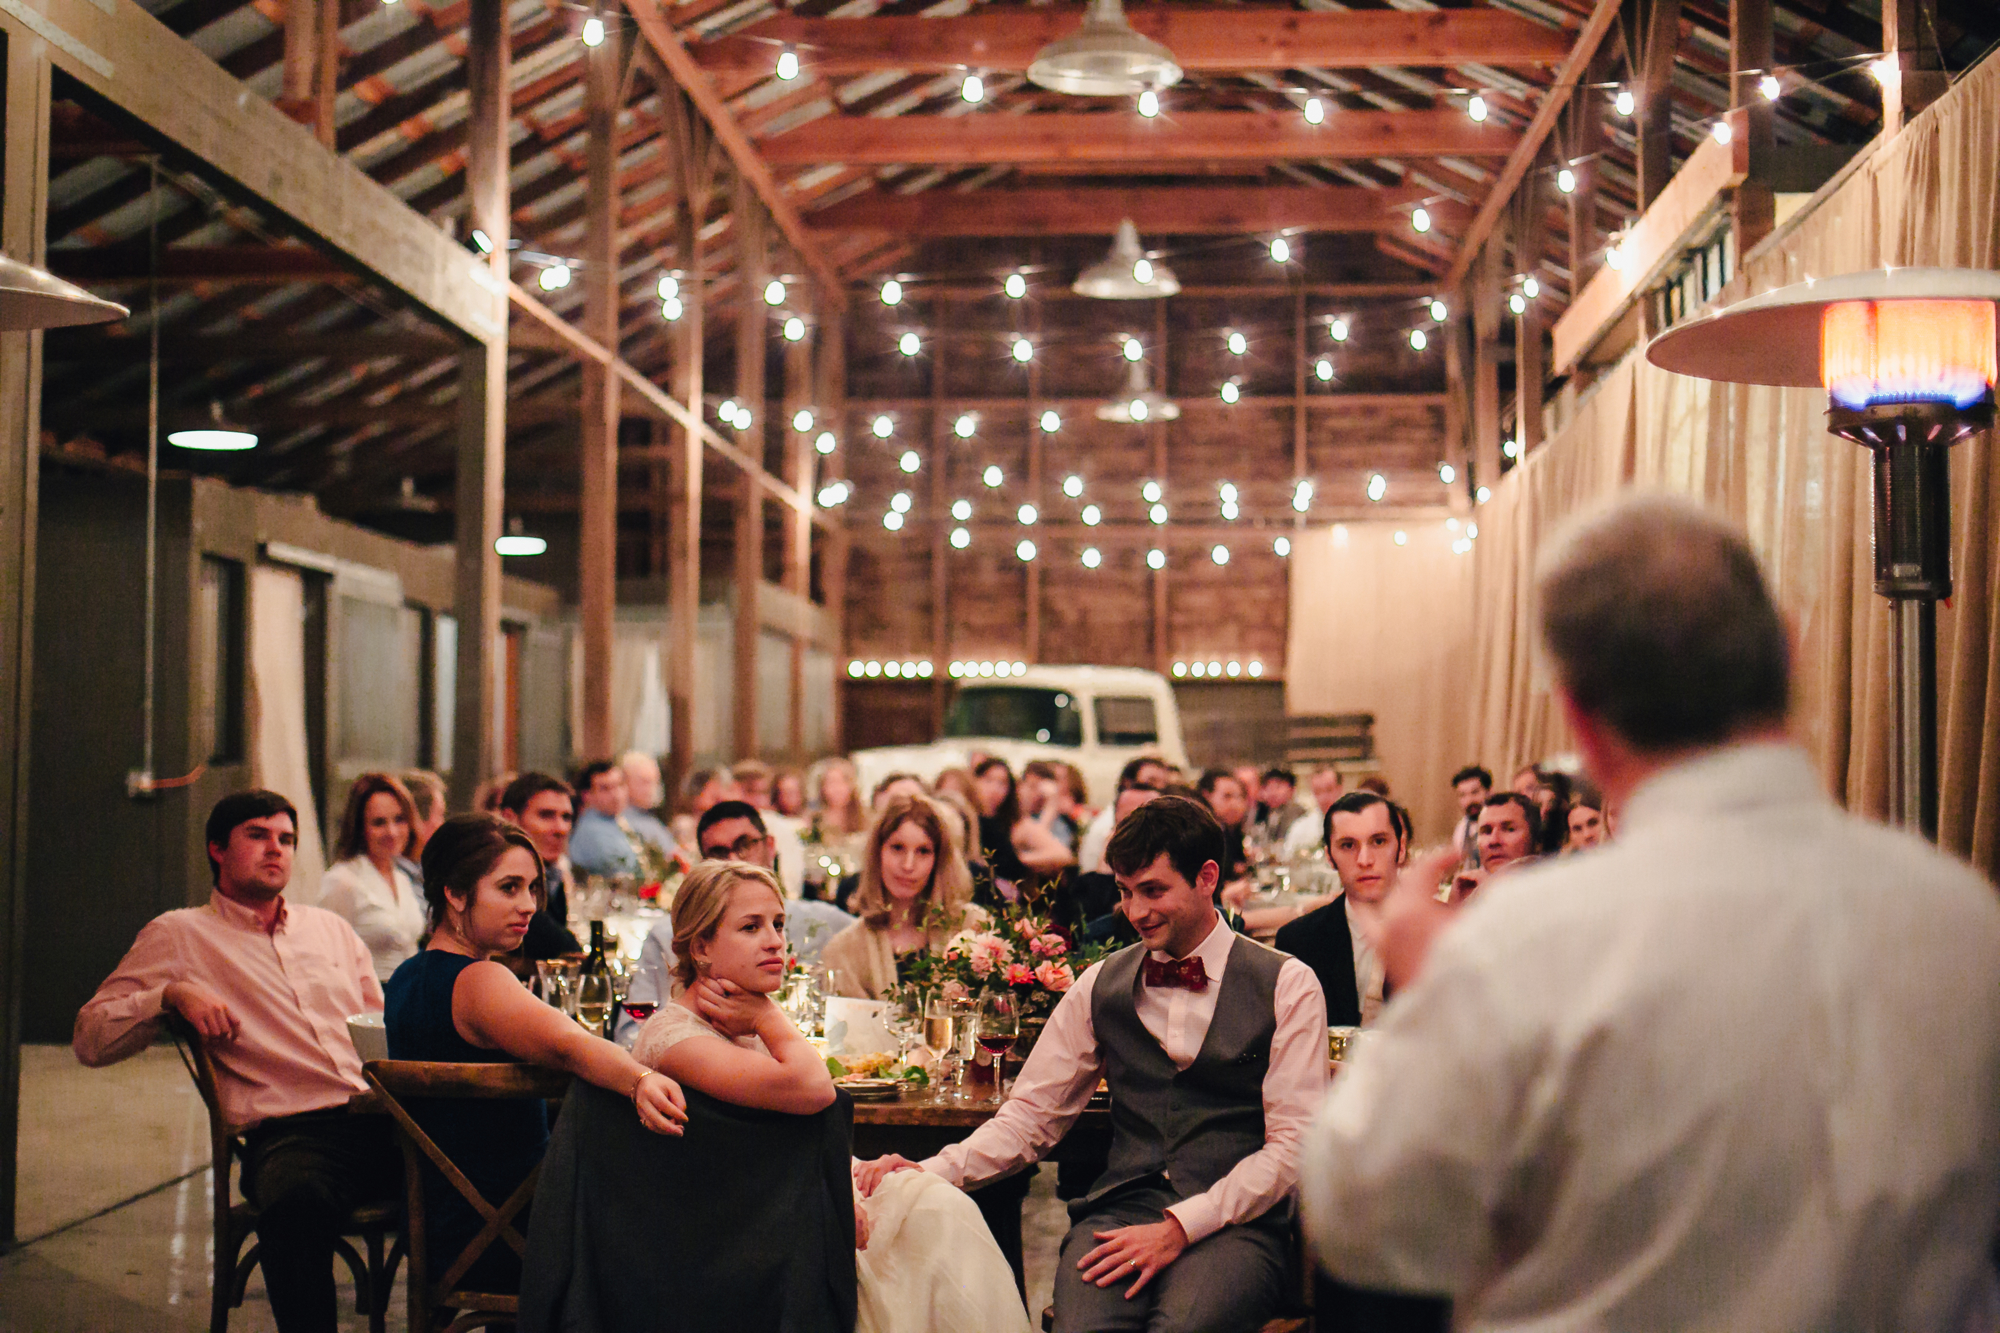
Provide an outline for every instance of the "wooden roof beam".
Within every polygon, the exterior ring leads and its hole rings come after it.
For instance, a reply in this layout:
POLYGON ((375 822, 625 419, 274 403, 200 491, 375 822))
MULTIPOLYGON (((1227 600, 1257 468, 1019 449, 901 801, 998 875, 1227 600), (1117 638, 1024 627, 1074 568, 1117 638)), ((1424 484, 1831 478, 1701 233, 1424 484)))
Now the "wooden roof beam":
POLYGON ((963 192, 924 191, 912 194, 862 193, 805 216, 810 229, 826 232, 878 232, 917 237, 1067 235, 1110 235, 1128 217, 1147 235, 1228 235, 1262 231, 1373 232, 1393 225, 1407 228, 1407 217, 1396 210, 1421 202, 1427 192, 1417 189, 1316 188, 1303 186, 1259 188, 1209 187, 1162 188, 991 189, 963 192))
MULTIPOLYGON (((1225 7, 1138 6, 1128 14, 1134 29, 1168 46, 1190 72, 1386 66, 1444 66, 1467 62, 1503 66, 1557 64, 1570 50, 1567 33, 1531 20, 1494 9, 1323 12, 1225 7)), ((947 18, 908 16, 820 19, 776 16, 694 48, 696 59, 711 73, 751 76, 772 74, 781 51, 794 50, 807 73, 848 76, 881 70, 948 71, 963 68, 1010 72, 1024 71, 1042 46, 1079 29, 1083 11, 1071 9, 1017 9, 947 18)))
POLYGON ((1496 125, 1475 123, 1458 110, 1388 112, 1334 111, 1320 127, 1291 112, 1189 112, 1147 120, 1122 110, 1108 113, 871 117, 827 116, 762 143, 763 158, 776 167, 816 164, 935 166, 1056 162, 1127 163, 1169 161, 1270 161, 1390 157, 1501 157, 1514 151, 1520 135, 1496 125))

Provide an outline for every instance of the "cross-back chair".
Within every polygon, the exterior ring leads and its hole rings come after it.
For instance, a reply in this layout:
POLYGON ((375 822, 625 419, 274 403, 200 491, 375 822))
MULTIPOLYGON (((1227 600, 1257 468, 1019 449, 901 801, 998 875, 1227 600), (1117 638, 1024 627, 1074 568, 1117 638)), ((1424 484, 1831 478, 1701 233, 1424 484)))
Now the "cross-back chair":
MULTIPOLYGON (((189 1024, 171 1016, 166 1025, 205 1105, 209 1123, 213 1190, 213 1226, 210 1333, 226 1333, 231 1311, 242 1305, 250 1275, 259 1261, 259 1248, 253 1241, 259 1211, 252 1203, 234 1201, 233 1168, 245 1152, 242 1137, 230 1129, 221 1112, 213 1061, 205 1043, 189 1024)), ((371 1333, 384 1333, 386 1314, 397 1267, 404 1257, 401 1210, 395 1200, 367 1202, 350 1213, 334 1248, 354 1282, 356 1313, 368 1318, 371 1333), (358 1237, 366 1248, 365 1258, 351 1241, 358 1237)))
POLYGON ((489 1202, 421 1127, 405 1105, 406 1099, 516 1099, 559 1100, 568 1090, 570 1075, 538 1066, 504 1063, 453 1063, 373 1060, 364 1066, 365 1076, 396 1124, 405 1157, 408 1327, 411 1333, 435 1333, 439 1311, 451 1312, 442 1333, 458 1333, 495 1324, 512 1323, 518 1310, 518 1294, 472 1291, 459 1285, 473 1266, 494 1245, 503 1242, 525 1259, 526 1242, 515 1222, 531 1201, 539 1178, 539 1165, 527 1175, 509 1198, 497 1206, 489 1202), (482 1219, 482 1228, 438 1276, 431 1272, 423 1181, 427 1161, 482 1219))

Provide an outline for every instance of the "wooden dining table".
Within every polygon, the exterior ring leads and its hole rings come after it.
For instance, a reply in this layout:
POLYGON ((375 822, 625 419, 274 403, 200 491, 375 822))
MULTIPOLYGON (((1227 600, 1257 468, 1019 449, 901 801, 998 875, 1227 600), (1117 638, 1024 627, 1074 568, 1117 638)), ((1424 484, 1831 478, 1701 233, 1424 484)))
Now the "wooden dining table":
MULTIPOLYGON (((995 1115, 1002 1104, 989 1084, 972 1084, 960 1098, 949 1085, 906 1089, 895 1100, 854 1103, 853 1154, 862 1161, 894 1152, 917 1163, 963 1139, 995 1115)), ((1017 1284, 1025 1290, 1022 1250, 1021 1212, 1032 1176, 1027 1171, 968 1191, 1013 1270, 1017 1284)), ((1075 1163, 1087 1178, 1094 1178, 1103 1165, 1112 1138, 1108 1098, 1095 1097, 1066 1135, 1042 1161, 1058 1164, 1075 1163)))

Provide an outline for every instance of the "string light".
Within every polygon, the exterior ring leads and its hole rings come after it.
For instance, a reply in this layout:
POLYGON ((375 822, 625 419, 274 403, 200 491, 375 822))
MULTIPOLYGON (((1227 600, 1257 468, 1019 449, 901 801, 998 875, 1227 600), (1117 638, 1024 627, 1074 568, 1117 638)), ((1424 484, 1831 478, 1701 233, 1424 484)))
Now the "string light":
POLYGON ((1154 269, 1150 260, 1142 256, 1133 264, 1133 275, 1135 280, 1142 285, 1152 284, 1154 274, 1154 269))
POLYGON ((1483 504, 1487 503, 1491 496, 1490 488, 1483 486, 1479 486, 1475 493, 1475 500, 1477 504, 1483 504))
POLYGON ((1321 358, 1316 361, 1314 369, 1316 377, 1322 382, 1330 382, 1333 377, 1333 366, 1330 360, 1325 358, 1321 358))
POLYGON ((1027 286, 1025 278, 1020 272, 1008 274, 1003 285, 1005 295, 1011 299, 1022 299, 1026 294, 1027 286))
POLYGON ((1535 299, 1539 296, 1540 286, 1538 281, 1532 274, 1523 278, 1522 290, 1525 296, 1531 300, 1535 299))
POLYGON ((1291 248, 1289 242, 1281 236, 1273 239, 1270 245, 1270 256, 1273 261, 1280 264, 1288 263, 1291 257, 1291 248))
POLYGON ((783 328, 783 335, 786 340, 792 342, 799 342, 805 337, 806 327, 802 318, 794 316, 787 319, 783 328))
POLYGON ((1102 562, 1101 552, 1095 547, 1085 547, 1081 554, 1081 562, 1086 569, 1098 569, 1102 562))
POLYGON ((1896 68, 1896 63, 1893 56, 1885 55, 1869 63, 1868 68, 1870 75, 1880 84, 1886 86, 1896 68))
POLYGON ((1062 484, 1062 490, 1065 495, 1071 498, 1077 498, 1081 496, 1084 486, 1082 478, 1074 473, 1066 476, 1062 484))
POLYGON ((1432 224, 1431 216, 1426 208, 1419 206, 1412 211, 1411 222, 1413 229, 1420 234, 1427 233, 1431 230, 1432 224))
POLYGON ((1154 503, 1149 510, 1149 519, 1155 526, 1164 525, 1168 520, 1169 514, 1166 506, 1162 503, 1154 503))
POLYGON ((847 482, 838 481, 821 488, 817 496, 818 502, 822 508, 832 508, 844 502, 850 494, 847 482))
POLYGON ((1032 562, 1037 556, 1037 547, 1033 541, 1024 538, 1017 544, 1016 551, 1017 557, 1024 562, 1032 562))
POLYGON ((977 74, 968 74, 963 81, 961 88, 961 96, 964 101, 971 104, 977 104, 983 100, 985 91, 982 78, 977 74))
POLYGON ((1412 329, 1409 335, 1409 342, 1412 349, 1420 352, 1426 350, 1428 343, 1428 337, 1423 329, 1412 329))
POLYGON ((1155 571, 1164 570, 1166 563, 1166 554, 1161 548, 1153 548, 1148 551, 1146 560, 1148 567, 1155 571))
POLYGON ((1224 482, 1219 485, 1218 492, 1220 500, 1225 503, 1235 503, 1239 497, 1238 489, 1233 483, 1224 482))
POLYGON ((892 510, 884 514, 882 522, 885 529, 892 531, 900 531, 904 525, 905 520, 903 514, 898 511, 892 510))
POLYGON ((675 322, 679 320, 684 312, 684 305, 682 299, 676 295, 663 300, 661 309, 662 317, 668 322, 675 322))
POLYGON ((1218 566, 1225 566, 1229 563, 1230 553, 1226 545, 1216 544, 1211 551, 1211 560, 1218 566))
POLYGON ((1557 172, 1556 182, 1559 192, 1566 195, 1574 193, 1577 185, 1577 180, 1574 171, 1568 167, 1564 167, 1557 172))
POLYGON ((1277 536, 1273 542, 1273 552, 1280 558, 1288 558, 1291 552, 1292 546, 1290 539, 1284 536, 1277 536))
POLYGON ((970 414, 962 414, 954 421, 953 432, 959 439, 970 439, 975 432, 976 426, 975 418, 970 414))
POLYGON ((1507 439, 1502 442, 1501 451, 1504 457, 1511 459, 1516 457, 1518 452, 1518 443, 1513 439, 1507 439))
POLYGON ((605 25, 600 17, 593 15, 586 19, 582 27, 581 40, 586 47, 596 48, 604 42, 606 34, 605 25))
POLYGON ((722 401, 718 408, 718 418, 727 423, 733 423, 738 406, 734 398, 727 398, 722 401))
POLYGON ((953 503, 951 510, 951 517, 958 522, 966 522, 972 518, 973 506, 969 500, 961 498, 953 503))
POLYGON ((1321 125, 1325 118, 1324 105, 1319 97, 1309 97, 1305 102, 1303 108, 1304 119, 1311 125, 1321 125))
POLYGON ((1629 117, 1634 114, 1636 103, 1635 96, 1631 90, 1620 88, 1617 92, 1614 99, 1614 108, 1617 114, 1622 117, 1629 117))
POLYGON ((1309 479, 1302 479, 1296 483, 1291 503, 1293 508, 1300 513, 1305 513, 1309 508, 1314 495, 1314 485, 1309 479))
POLYGON ((830 455, 835 451, 837 444, 836 438, 831 431, 822 431, 815 440, 815 450, 822 455, 830 455))
POLYGON ((1441 324, 1447 321, 1449 312, 1446 303, 1440 298, 1434 298, 1429 301, 1427 309, 1433 321, 1441 324))
POLYGON ((1441 462, 1438 467, 1438 474, 1441 484, 1451 485, 1456 479, 1456 470, 1450 462, 1441 462))
POLYGON ((1018 336, 1013 340, 1011 349, 1013 359, 1018 363, 1027 363, 1033 358, 1033 346, 1027 338, 1018 336))
POLYGON ((951 545, 956 549, 962 550, 967 548, 970 543, 970 535, 969 530, 963 527, 954 528, 950 536, 951 545))
POLYGON ((1039 516, 1036 507, 1031 504, 1022 504, 1017 511, 1017 519, 1022 526, 1033 526, 1037 521, 1039 516))
POLYGON ((1527 307, 1527 300, 1522 294, 1517 292, 1509 296, 1509 307, 1511 312, 1517 316, 1523 314, 1527 307))
POLYGON ((1044 433, 1056 433, 1061 429, 1062 421, 1060 414, 1055 409, 1047 409, 1041 414, 1040 427, 1044 433))
POLYGON ((1733 140, 1733 128, 1727 119, 1716 120, 1711 129, 1711 135, 1718 144, 1727 145, 1733 140))
POLYGON ((1386 479, 1381 473, 1375 473, 1370 476, 1366 489, 1367 498, 1372 502, 1379 502, 1385 497, 1387 485, 1386 479))
POLYGON ((678 297, 680 288, 679 279, 669 273, 658 280, 657 293, 662 302, 678 297))
POLYGON ((1468 102, 1467 111, 1470 118, 1475 122, 1482 123, 1487 119, 1488 113, 1487 104, 1482 96, 1474 95, 1468 102))
POLYGON ((1408 541, 1407 531, 1399 529, 1394 532, 1393 537, 1394 544, 1400 547, 1406 545, 1408 541))
POLYGON ((878 415, 873 421, 871 427, 872 433, 879 439, 888 439, 893 433, 893 423, 890 417, 886 415, 878 415))
POLYGON ((1606 251, 1605 260, 1608 267, 1615 271, 1622 272, 1626 266, 1626 258, 1621 244, 1612 246, 1606 251))
POLYGON ((905 450, 899 460, 899 466, 902 472, 909 474, 914 474, 920 469, 921 461, 919 456, 915 450, 905 450))
POLYGON ((1341 317, 1336 317, 1329 323, 1329 334, 1335 342, 1345 342, 1350 335, 1350 326, 1348 321, 1341 317))
POLYGON ((891 499, 891 510, 900 514, 907 514, 911 509, 913 503, 912 498, 908 492, 897 492, 891 499))
POLYGON ((997 488, 1004 482, 1004 473, 998 465, 988 465, 981 476, 985 485, 990 488, 997 488))
POLYGON ((899 337, 898 348, 901 354, 906 357, 915 357, 921 349, 921 340, 915 332, 905 332, 899 337))
POLYGON ((768 282, 764 290, 764 299, 767 304, 774 307, 782 305, 786 299, 787 291, 786 286, 782 280, 774 278, 768 282))
POLYGON ((1158 116, 1161 108, 1158 93, 1151 89, 1145 89, 1139 96, 1137 103, 1138 114, 1142 117, 1151 119, 1158 116))
POLYGON ((1101 509, 1094 504, 1084 506, 1079 516, 1085 526, 1097 526, 1101 521, 1101 509))
POLYGON ((800 433, 806 433, 812 430, 814 423, 814 416, 809 408, 801 408, 795 414, 792 420, 794 430, 800 433))
POLYGON ((1128 336, 1124 340, 1122 348, 1124 359, 1130 362, 1137 362, 1141 360, 1144 354, 1143 347, 1137 339, 1128 336))
POLYGON ((776 77, 784 82, 796 79, 800 72, 800 63, 798 55, 794 51, 786 50, 779 54, 776 64, 776 77))
POLYGON ((1221 503, 1220 508, 1221 517, 1226 521, 1234 521, 1239 517, 1240 511, 1238 504, 1233 500, 1226 500, 1221 503))
POLYGON ((879 295, 882 304, 889 307, 899 305, 903 298, 903 286, 898 280, 892 278, 885 281, 881 286, 879 295))
POLYGON ((1244 334, 1239 331, 1230 331, 1227 336, 1226 345, 1231 354, 1241 356, 1247 351, 1247 340, 1244 334))
POLYGON ((1142 498, 1149 504, 1156 503, 1163 499, 1163 488, 1157 481, 1149 480, 1142 485, 1142 498))
POLYGON ((571 280, 571 271, 568 265, 560 262, 544 268, 538 278, 538 283, 544 291, 555 291, 567 287, 571 280))
POLYGON ((1223 403, 1233 405, 1239 401, 1240 391, 1234 379, 1222 383, 1220 390, 1220 396, 1223 403))

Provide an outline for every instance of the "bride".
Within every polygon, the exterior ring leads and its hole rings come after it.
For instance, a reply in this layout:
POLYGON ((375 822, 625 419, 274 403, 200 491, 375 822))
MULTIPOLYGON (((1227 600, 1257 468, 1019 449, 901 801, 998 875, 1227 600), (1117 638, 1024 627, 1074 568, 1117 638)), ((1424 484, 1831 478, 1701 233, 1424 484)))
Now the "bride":
MULTIPOLYGON (((785 976, 784 895, 770 872, 739 862, 705 862, 685 878, 675 897, 672 921, 676 996, 643 1025, 631 1051, 638 1061, 720 1101, 751 1108, 801 1115, 817 1113, 837 1096, 824 1061, 771 999, 785 976)), ((920 1171, 890 1175, 869 1199, 855 1198, 859 1303, 856 1333, 1027 1333, 1029 1324, 1008 1266, 972 1200, 942 1179, 920 1171)))

